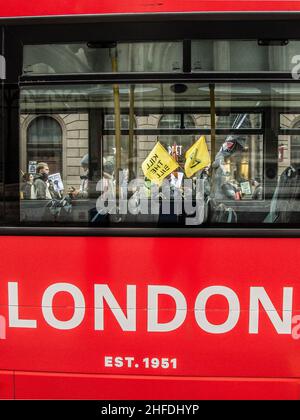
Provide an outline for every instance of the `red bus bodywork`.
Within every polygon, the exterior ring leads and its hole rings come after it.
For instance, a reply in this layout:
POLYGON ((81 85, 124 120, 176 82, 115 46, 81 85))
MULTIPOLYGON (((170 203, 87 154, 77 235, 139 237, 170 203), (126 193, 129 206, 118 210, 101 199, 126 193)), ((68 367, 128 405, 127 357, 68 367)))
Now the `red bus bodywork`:
POLYGON ((201 0, 162 0, 150 2, 146 0, 131 0, 127 2, 121 0, 113 2, 109 0, 65 0, 57 2, 50 2, 46 0, 40 0, 39 2, 18 0, 13 0, 10 2, 1 4, 0 16, 5 17, 37 17, 41 16, 82 15, 113 14, 152 13, 205 13, 252 12, 300 12, 300 4, 298 0, 293 1, 279 1, 275 0, 249 1, 241 0, 237 1, 215 0, 199 1, 201 0))
MULTIPOLYGON (((287 398, 300 399, 300 365, 297 321, 290 325, 290 331, 278 332, 270 318, 273 310, 283 319, 283 297, 285 288, 293 290, 291 317, 300 316, 300 286, 297 262, 300 258, 299 239, 160 238, 60 237, 4 237, 0 238, 1 259, 0 264, 0 313, 1 317, 0 350, 0 398, 15 398, 152 399, 287 398), (195 303, 200 291, 213 286, 229 288, 237 297, 240 306, 237 322, 230 331, 222 333, 210 333, 200 327, 195 316, 195 303), (85 303, 83 319, 77 327, 63 330, 49 325, 43 312, 42 300, 46 290, 57 282, 77 287, 85 303), (149 314, 156 309, 159 324, 168 323, 175 317, 176 303, 169 295, 160 295, 157 308, 149 306, 149 286, 166 286, 178 290, 185 298, 187 306, 176 309, 187 312, 184 321, 172 331, 149 331, 149 314), (104 328, 96 331, 95 285, 107 285, 126 316, 128 309, 135 312, 136 322, 135 330, 124 331, 110 307, 105 303, 103 311, 104 328), (250 318, 254 316, 250 302, 251 288, 263 288, 273 303, 268 312, 260 305, 257 313, 259 326, 257 334, 249 331, 250 318), (15 325, 8 307, 16 304, 9 300, 8 283, 18 284, 18 320, 36 321, 35 327, 15 325), (144 358, 176 359, 176 368, 145 368, 144 358), (105 357, 134 357, 133 366, 105 366, 105 357), (136 305, 126 305, 127 286, 136 286, 136 305)), ((138 0, 112 2, 111 0, 68 0, 57 2, 12 0, 1 5, 0 16, 4 18, 146 13, 183 13, 300 12, 300 1, 232 1, 164 0, 153 2, 138 0)), ((205 308, 201 309, 212 324, 222 325, 236 308, 230 308, 224 296, 213 295, 208 301, 205 308)), ((49 310, 56 319, 67 322, 75 315, 74 300, 69 292, 58 292, 49 310)))
MULTIPOLYGON (((0 341, 1 350, 0 367, 2 371, 0 378, 1 397, 30 398, 64 398, 145 399, 251 398, 300 398, 300 372, 298 323, 289 326, 297 333, 293 337, 290 330, 277 331, 271 319, 275 309, 283 319, 283 295, 286 288, 293 290, 292 317, 300 314, 299 274, 296 262, 300 259, 300 251, 297 239, 134 238, 118 238, 9 237, 1 239, 1 261, 0 308, 7 321, 6 338, 0 341), (46 289, 57 283, 70 284, 77 287, 84 299, 83 317, 79 325, 68 329, 61 329, 49 324, 49 317, 42 312, 42 300, 46 289), (238 309, 237 321, 228 332, 220 333, 207 332, 198 323, 195 316, 196 298, 201 291, 211 286, 221 286, 231 290, 237 296, 240 307, 229 306, 228 301, 224 296, 212 295, 202 310, 210 323, 221 325, 238 309), (172 321, 176 314, 176 301, 167 294, 158 296, 157 308, 148 299, 149 286, 167 286, 178 290, 186 299, 186 308, 178 302, 177 311, 185 311, 186 315, 177 327, 168 331, 149 331, 149 319, 157 309, 157 322, 164 324, 172 321), (102 316, 96 303, 95 284, 108 286, 125 315, 132 310, 137 320, 132 332, 121 326, 112 310, 116 305, 104 303, 102 316), (18 285, 18 319, 36 322, 36 327, 14 326, 13 315, 8 313, 8 282, 18 285), (264 288, 274 307, 255 308, 249 303, 252 288, 264 288), (177 358, 177 368, 146 368, 143 358, 177 358), (135 357, 132 366, 105 366, 105 357, 135 357), (127 286, 135 286, 136 301, 127 305, 127 286), (258 313, 258 333, 250 333, 250 324, 256 316, 253 311, 258 313), (103 329, 96 329, 96 323, 103 317, 103 329)), ((74 297, 66 291, 55 294, 50 310, 58 320, 67 322, 74 317, 74 297)), ((11 296, 10 305, 16 305, 11 296)))

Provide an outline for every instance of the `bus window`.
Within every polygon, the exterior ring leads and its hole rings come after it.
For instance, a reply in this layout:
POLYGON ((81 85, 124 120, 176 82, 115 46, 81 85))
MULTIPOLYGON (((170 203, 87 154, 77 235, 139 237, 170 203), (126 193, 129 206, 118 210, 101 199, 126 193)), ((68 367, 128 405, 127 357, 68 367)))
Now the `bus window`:
POLYGON ((137 42, 133 43, 99 43, 71 44, 31 45, 24 46, 24 59, 23 74, 45 74, 88 73, 103 72, 107 73, 114 72, 178 72, 182 71, 182 65, 183 55, 182 42, 137 42), (64 55, 64 60, 59 59, 64 55))
POLYGON ((21 219, 23 223, 37 223, 104 226, 187 226, 191 224, 198 227, 228 225, 235 227, 247 225, 260 226, 275 222, 269 216, 272 212, 276 188, 282 174, 289 166, 299 162, 299 113, 288 113, 289 103, 295 103, 298 93, 294 85, 259 83, 221 83, 211 84, 189 82, 178 88, 169 83, 62 85, 22 87, 20 128, 21 136, 21 219), (38 190, 37 184, 44 185, 35 179, 44 177, 49 184, 43 197, 38 190), (201 208, 195 220, 191 215, 199 202, 201 208), (39 164, 47 164, 46 169, 39 164), (28 196, 28 190, 34 193, 28 196))
MULTIPOLYGON (((300 213, 300 191, 299 187, 300 183, 300 115, 295 112, 282 112, 279 116, 278 155, 278 170, 277 185, 272 199, 270 213, 265 221, 279 224, 295 224, 299 223, 300 213)), ((297 87, 293 88, 294 93, 298 91, 297 87)), ((290 92, 286 91, 287 95, 290 92)))
POLYGON ((247 72, 272 71, 291 72, 294 66, 292 58, 299 54, 299 41, 287 40, 283 40, 273 43, 262 40, 196 40, 192 42, 192 70, 195 72, 212 71, 227 72, 247 72))

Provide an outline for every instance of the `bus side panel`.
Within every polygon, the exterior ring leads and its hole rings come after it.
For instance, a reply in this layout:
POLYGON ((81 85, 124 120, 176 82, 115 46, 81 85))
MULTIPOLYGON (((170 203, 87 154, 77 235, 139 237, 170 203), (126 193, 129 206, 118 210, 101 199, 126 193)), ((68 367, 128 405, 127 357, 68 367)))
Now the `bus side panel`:
POLYGON ((0 371, 0 399, 13 399, 14 397, 14 376, 12 371, 0 371))
MULTIPOLYGON (((300 336, 300 279, 298 262, 300 258, 300 239, 160 238, 58 237, 0 237, 0 370, 55 373, 64 378, 65 374, 98 376, 71 376, 84 393, 94 396, 93 385, 80 386, 80 378, 88 382, 96 377, 100 384, 98 388, 108 379, 117 384, 120 375, 138 388, 138 380, 143 380, 143 386, 137 395, 146 399, 148 385, 153 380, 154 385, 166 398, 176 394, 177 399, 185 395, 186 386, 178 387, 178 378, 188 378, 187 386, 196 399, 205 393, 207 378, 220 378, 214 383, 222 383, 221 389, 235 390, 237 381, 223 378, 240 378, 241 390, 253 377, 263 395, 280 394, 278 386, 283 387, 282 395, 298 393, 293 391, 300 378, 299 340, 300 336), (170 391, 163 389, 164 381, 170 381, 170 391)), ((21 384, 27 380, 60 381, 59 377, 26 375, 17 384, 18 398, 24 397, 21 384)))
POLYGON ((175 13, 198 12, 248 12, 267 11, 271 12, 290 11, 300 11, 299 2, 288 0, 279 1, 267 0, 252 0, 245 2, 235 0, 231 1, 225 0, 204 1, 186 0, 184 2, 180 0, 163 0, 159 2, 142 2, 139 0, 129 0, 131 2, 103 0, 102 1, 96 0, 72 0, 72 2, 50 2, 46 0, 35 1, 13 0, 8 4, 5 3, 1 5, 1 16, 5 17, 30 16, 84 15, 87 14, 109 14, 154 13, 175 13))
POLYGON ((75 375, 40 373, 17 372, 15 383, 16 399, 102 399, 109 400, 113 399, 128 400, 134 399, 165 400, 174 400, 179 398, 184 400, 219 399, 272 399, 276 400, 291 399, 295 400, 300 399, 300 381, 279 379, 227 378, 159 377, 116 375, 75 375))

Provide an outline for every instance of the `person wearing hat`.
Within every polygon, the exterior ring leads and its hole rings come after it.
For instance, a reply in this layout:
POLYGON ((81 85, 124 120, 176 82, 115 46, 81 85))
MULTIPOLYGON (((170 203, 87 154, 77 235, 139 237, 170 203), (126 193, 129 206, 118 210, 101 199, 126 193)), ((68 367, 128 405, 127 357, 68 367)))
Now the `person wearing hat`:
POLYGON ((246 141, 242 138, 237 136, 228 136, 217 154, 215 160, 212 165, 213 172, 212 173, 212 177, 211 198, 215 198, 217 200, 235 200, 237 196, 237 191, 236 187, 233 183, 228 181, 228 175, 226 168, 226 160, 235 154, 239 152, 243 152, 245 149, 245 145, 246 141))

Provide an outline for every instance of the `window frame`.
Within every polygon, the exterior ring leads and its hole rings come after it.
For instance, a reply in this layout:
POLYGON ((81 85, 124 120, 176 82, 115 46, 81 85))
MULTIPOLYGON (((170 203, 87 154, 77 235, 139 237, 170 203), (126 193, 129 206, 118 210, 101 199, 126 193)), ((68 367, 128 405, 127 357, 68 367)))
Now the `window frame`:
MULTIPOLYGON (((54 34, 50 24, 40 25, 38 21, 30 27, 24 25, 16 26, 12 25, 5 31, 7 35, 4 40, 5 50, 18 51, 14 60, 15 66, 8 65, 8 77, 4 84, 4 96, 13 96, 14 111, 8 110, 10 123, 5 122, 6 126, 2 148, 4 148, 4 162, 12 161, 12 150, 19 150, 19 134, 17 129, 10 132, 12 140, 8 148, 9 125, 14 120, 16 104, 19 104, 19 90, 22 86, 41 85, 88 83, 118 83, 163 82, 174 83, 179 81, 184 82, 208 82, 212 83, 223 82, 231 83, 254 82, 282 82, 297 83, 289 73, 276 72, 240 73, 213 73, 209 72, 197 73, 191 73, 191 41, 199 33, 197 29, 199 22, 192 22, 184 19, 182 29, 178 30, 178 23, 164 15, 161 21, 155 19, 154 29, 152 19, 145 17, 148 25, 145 31, 145 36, 139 41, 163 41, 162 33, 171 33, 169 40, 184 40, 183 61, 183 73, 124 73, 64 75, 55 75, 21 76, 22 44, 32 42, 36 39, 36 35, 40 32, 39 43, 54 42, 59 36, 60 42, 73 40, 78 43, 78 24, 68 23, 73 30, 69 33, 62 20, 57 23, 58 31, 54 34), (163 20, 170 28, 169 32, 163 24, 163 20)), ((202 237, 217 236, 234 237, 238 236, 249 237, 287 236, 296 237, 300 236, 300 229, 292 226, 283 228, 275 226, 271 228, 238 228, 230 229, 230 225, 226 227, 198 229, 184 228, 121 228, 109 228, 51 227, 29 228, 21 227, 17 220, 4 219, 0 233, 7 234, 40 234, 55 235, 62 231, 64 235, 147 236, 189 236, 202 237), (18 227, 18 232, 13 227, 18 227)), ((221 39, 235 38, 252 39, 254 35, 263 38, 267 33, 269 39, 276 38, 276 28, 278 23, 273 16, 254 15, 246 18, 244 22, 238 22, 232 14, 228 14, 219 21, 215 21, 216 27, 210 22, 203 22, 203 28, 202 32, 207 39, 212 38, 212 31, 221 39), (257 26, 252 28, 255 21, 257 26)), ((265 114, 263 132, 265 145, 264 152, 265 157, 277 155, 277 149, 274 145, 274 141, 270 141, 270 131, 272 127, 267 124, 271 120, 270 109, 264 109, 265 114)), ((298 28, 298 20, 285 18, 290 24, 287 30, 285 38, 300 39, 300 32, 298 28)), ((127 36, 124 27, 129 28, 131 22, 122 22, 120 29, 114 28, 114 33, 119 34, 118 40, 126 41, 133 40, 133 34, 131 30, 127 36)), ((7 163, 4 166, 4 185, 6 190, 12 182, 18 185, 18 178, 9 168, 7 163)), ((92 28, 97 24, 93 18, 91 23, 81 23, 82 27, 90 27, 87 33, 92 34, 92 28)), ((14 209, 19 209, 19 198, 16 191, 13 201, 14 209)), ((272 164, 264 161, 264 172, 271 168, 272 164)), ((3 198, 5 207, 7 200, 5 190, 3 198)), ((275 131, 280 132, 280 126, 276 125, 275 131)), ((18 159, 15 159, 14 167, 18 166, 18 159)), ((2 99, 2 110, 6 109, 2 99)), ((295 130, 290 134, 296 134, 295 130)))

